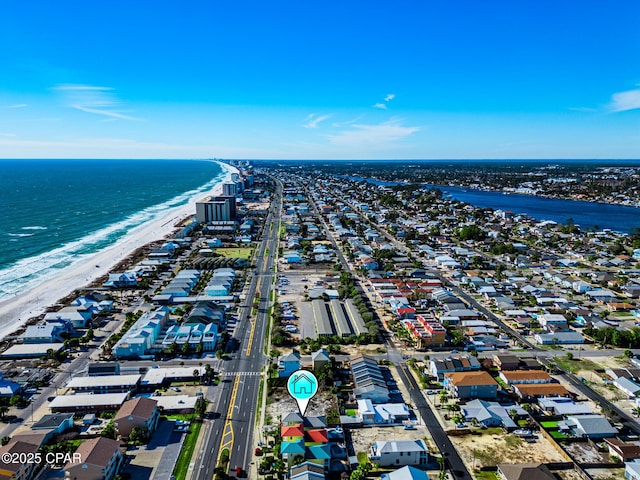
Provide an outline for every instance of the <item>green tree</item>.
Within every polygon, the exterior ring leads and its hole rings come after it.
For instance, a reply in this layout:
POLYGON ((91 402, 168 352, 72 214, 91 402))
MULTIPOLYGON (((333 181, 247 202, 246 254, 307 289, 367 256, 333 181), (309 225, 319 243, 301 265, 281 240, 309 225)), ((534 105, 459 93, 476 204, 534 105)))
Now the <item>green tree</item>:
POLYGON ((109 421, 102 431, 101 434, 102 437, 113 439, 116 439, 117 433, 115 427, 115 425, 113 421, 109 421))

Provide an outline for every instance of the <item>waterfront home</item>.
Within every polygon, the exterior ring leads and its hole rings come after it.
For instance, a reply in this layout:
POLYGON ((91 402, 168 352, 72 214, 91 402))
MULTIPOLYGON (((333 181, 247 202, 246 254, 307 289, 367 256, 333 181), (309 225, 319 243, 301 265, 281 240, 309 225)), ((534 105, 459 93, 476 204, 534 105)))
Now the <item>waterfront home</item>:
POLYGON ((49 343, 63 342, 64 339, 73 332, 73 328, 69 322, 65 321, 49 321, 45 323, 27 326, 26 330, 20 337, 24 344, 49 343))
POLYGON ((368 456, 371 461, 378 464, 383 467, 398 466, 405 466, 409 465, 414 466, 427 466, 429 458, 428 448, 423 440, 419 439, 417 440, 400 440, 378 441, 373 444, 371 448, 368 456))
POLYGON ((47 322, 53 321, 56 322, 69 322, 73 328, 86 328, 93 317, 93 311, 85 306, 68 306, 70 307, 65 307, 58 311, 46 313, 44 319, 47 322))
POLYGON ((119 442, 108 438, 100 437, 85 441, 78 447, 75 453, 82 460, 79 462, 70 462, 65 465, 64 469, 65 479, 70 480, 111 480, 118 474, 124 462, 124 456, 121 450, 119 442))
POLYGON ((138 282, 138 278, 137 273, 129 271, 125 272, 119 273, 110 273, 107 280, 103 285, 103 287, 108 288, 118 288, 133 287, 137 286, 138 282))

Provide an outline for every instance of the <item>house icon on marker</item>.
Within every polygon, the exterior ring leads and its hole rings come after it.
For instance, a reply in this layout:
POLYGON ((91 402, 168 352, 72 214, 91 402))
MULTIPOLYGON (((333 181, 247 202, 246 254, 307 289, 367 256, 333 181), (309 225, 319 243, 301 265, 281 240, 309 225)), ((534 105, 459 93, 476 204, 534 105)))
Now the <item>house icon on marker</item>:
POLYGON ((305 373, 302 373, 296 377, 293 381, 293 395, 312 395, 315 389, 315 380, 305 373))

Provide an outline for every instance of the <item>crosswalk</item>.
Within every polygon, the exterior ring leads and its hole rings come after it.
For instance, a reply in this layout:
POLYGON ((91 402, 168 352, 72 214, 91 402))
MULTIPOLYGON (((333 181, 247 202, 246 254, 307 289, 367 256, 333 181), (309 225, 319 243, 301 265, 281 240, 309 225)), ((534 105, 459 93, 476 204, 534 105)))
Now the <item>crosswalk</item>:
POLYGON ((245 372, 222 372, 222 376, 228 377, 235 376, 260 376, 261 372, 252 371, 249 371, 245 372))

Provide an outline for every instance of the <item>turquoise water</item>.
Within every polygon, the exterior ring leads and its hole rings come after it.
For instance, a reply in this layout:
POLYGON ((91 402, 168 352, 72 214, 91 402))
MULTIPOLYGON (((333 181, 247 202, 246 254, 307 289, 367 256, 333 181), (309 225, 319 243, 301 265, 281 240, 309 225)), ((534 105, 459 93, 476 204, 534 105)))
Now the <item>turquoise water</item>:
POLYGON ((210 191, 225 175, 220 163, 209 161, 173 160, 0 160, 0 240, 4 248, 0 249, 0 300, 25 290, 54 275, 56 271, 69 265, 80 258, 108 247, 124 237, 131 229, 163 216, 171 208, 186 204, 194 196, 210 191))

